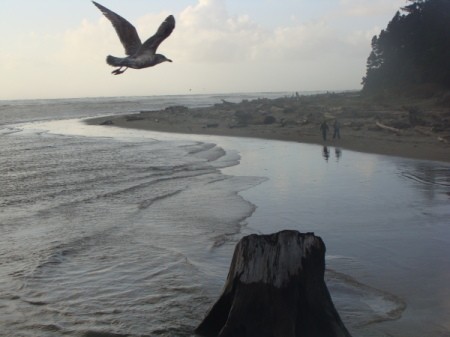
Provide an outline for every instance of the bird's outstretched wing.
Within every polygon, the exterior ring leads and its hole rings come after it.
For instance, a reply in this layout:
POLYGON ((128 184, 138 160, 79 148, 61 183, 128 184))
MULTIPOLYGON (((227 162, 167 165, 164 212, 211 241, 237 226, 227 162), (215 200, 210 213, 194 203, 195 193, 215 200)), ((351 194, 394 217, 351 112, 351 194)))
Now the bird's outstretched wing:
POLYGON ((101 5, 94 1, 92 1, 97 8, 109 19, 115 29, 118 36, 125 50, 126 55, 132 55, 136 53, 142 45, 141 41, 136 30, 134 26, 125 19, 107 8, 101 5))
POLYGON ((139 51, 139 54, 148 53, 155 54, 158 47, 161 43, 163 41, 171 34, 175 27, 175 20, 173 16, 174 15, 170 15, 162 22, 157 31, 153 36, 146 40, 139 51))

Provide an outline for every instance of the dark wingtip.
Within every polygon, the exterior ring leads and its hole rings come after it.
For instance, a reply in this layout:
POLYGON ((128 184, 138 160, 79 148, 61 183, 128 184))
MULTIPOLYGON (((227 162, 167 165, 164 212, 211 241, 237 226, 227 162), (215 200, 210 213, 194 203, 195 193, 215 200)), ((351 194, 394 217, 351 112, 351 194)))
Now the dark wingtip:
POLYGON ((98 3, 94 1, 91 2, 95 5, 95 6, 101 10, 103 7, 103 6, 98 3))
POLYGON ((107 8, 100 4, 95 1, 92 1, 92 2, 98 9, 104 13, 105 10, 109 10, 107 8))
POLYGON ((175 19, 173 15, 169 15, 166 19, 165 21, 168 21, 173 23, 174 25, 175 23, 175 19))

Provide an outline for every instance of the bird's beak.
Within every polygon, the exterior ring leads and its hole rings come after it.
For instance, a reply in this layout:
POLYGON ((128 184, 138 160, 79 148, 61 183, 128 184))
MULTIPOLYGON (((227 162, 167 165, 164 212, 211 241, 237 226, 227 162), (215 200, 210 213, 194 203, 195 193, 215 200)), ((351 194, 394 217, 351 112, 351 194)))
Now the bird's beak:
POLYGON ((166 59, 166 61, 170 62, 174 62, 170 59, 166 59))

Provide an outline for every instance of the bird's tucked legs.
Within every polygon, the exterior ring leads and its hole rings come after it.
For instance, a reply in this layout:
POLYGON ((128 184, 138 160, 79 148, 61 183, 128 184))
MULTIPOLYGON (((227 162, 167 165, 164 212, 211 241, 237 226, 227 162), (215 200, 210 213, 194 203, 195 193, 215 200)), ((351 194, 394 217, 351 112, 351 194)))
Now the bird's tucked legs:
POLYGON ((125 67, 121 67, 117 69, 111 72, 113 73, 111 74, 118 75, 123 73, 129 68, 127 67, 126 66, 124 70, 121 69, 125 67))

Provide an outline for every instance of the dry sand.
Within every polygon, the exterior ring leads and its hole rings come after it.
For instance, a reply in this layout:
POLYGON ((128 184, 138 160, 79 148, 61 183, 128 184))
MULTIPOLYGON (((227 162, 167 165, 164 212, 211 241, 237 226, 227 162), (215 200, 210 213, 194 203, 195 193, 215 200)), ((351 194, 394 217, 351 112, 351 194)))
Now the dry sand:
POLYGON ((450 108, 431 100, 399 100, 393 101, 366 99, 360 97, 359 93, 343 93, 341 94, 325 94, 310 96, 297 96, 274 99, 260 99, 238 103, 222 102, 211 107, 190 109, 183 106, 174 106, 158 111, 144 111, 131 115, 96 118, 86 121, 90 124, 98 124, 166 132, 260 138, 329 145, 362 152, 390 155, 420 159, 450 162, 450 108), (324 119, 328 121, 330 131, 328 137, 332 138, 333 124, 336 117, 340 122, 341 139, 323 141, 320 130, 320 125, 324 119))

